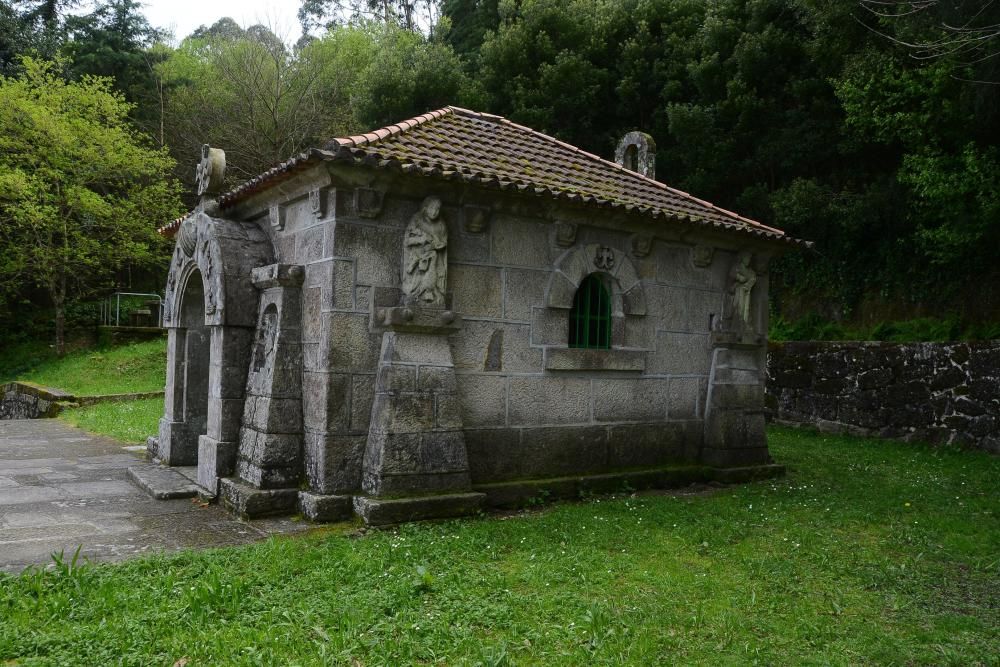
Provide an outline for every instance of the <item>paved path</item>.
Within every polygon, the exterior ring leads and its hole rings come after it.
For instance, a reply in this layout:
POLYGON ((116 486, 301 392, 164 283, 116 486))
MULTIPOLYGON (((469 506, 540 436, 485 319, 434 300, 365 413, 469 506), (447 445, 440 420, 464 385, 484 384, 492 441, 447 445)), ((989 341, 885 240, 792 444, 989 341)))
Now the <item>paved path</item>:
POLYGON ((249 522, 236 521, 219 506, 200 507, 190 500, 154 500, 127 480, 126 469, 142 460, 142 455, 126 450, 121 443, 78 430, 56 419, 0 421, 0 571, 17 572, 30 565, 44 565, 51 562, 51 553, 62 550, 68 557, 82 544, 81 555, 94 561, 117 560, 150 552, 251 543, 272 534, 305 531, 307 526, 284 518, 249 522))

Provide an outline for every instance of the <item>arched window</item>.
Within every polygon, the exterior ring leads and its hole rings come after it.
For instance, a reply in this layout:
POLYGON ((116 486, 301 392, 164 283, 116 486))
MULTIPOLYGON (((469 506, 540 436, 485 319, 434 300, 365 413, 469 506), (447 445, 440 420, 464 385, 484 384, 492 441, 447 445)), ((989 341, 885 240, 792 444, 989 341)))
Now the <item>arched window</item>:
POLYGON ((609 291, 597 274, 590 274, 581 283, 576 292, 569 318, 569 348, 611 349, 611 301, 609 291))

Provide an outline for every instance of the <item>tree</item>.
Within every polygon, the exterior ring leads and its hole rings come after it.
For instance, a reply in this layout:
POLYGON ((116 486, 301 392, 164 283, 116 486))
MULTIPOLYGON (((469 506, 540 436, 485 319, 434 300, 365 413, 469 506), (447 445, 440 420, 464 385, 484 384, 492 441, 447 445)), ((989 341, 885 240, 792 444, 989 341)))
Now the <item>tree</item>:
POLYGON ((181 209, 177 184, 167 177, 173 164, 165 150, 150 149, 127 121, 130 105, 112 89, 110 80, 87 76, 73 83, 58 76, 61 64, 24 58, 19 77, 0 77, 0 295, 12 295, 33 284, 45 290, 55 310, 57 354, 65 350, 65 309, 69 298, 87 296, 106 286, 114 272, 125 264, 142 268, 166 265, 167 247, 155 231, 157 224, 178 215, 181 209))
POLYGON ((320 93, 326 87, 325 78, 337 76, 309 57, 309 47, 301 54, 293 53, 265 27, 255 26, 239 32, 205 30, 206 38, 188 38, 156 71, 173 89, 166 105, 166 137, 175 157, 196 156, 203 142, 222 147, 227 151, 227 172, 234 181, 250 178, 318 141, 329 125, 330 110, 324 106, 320 93))
POLYGON ((96 5, 91 13, 81 16, 68 16, 65 22, 69 37, 62 49, 73 76, 91 75, 112 78, 115 88, 133 103, 132 120, 152 135, 162 119, 158 103, 162 91, 152 66, 163 57, 161 41, 164 35, 151 26, 141 11, 141 4, 133 0, 105 0, 96 5))
POLYGON ((372 20, 387 25, 395 25, 411 31, 419 31, 422 25, 430 32, 440 16, 439 4, 440 0, 302 0, 298 16, 304 32, 309 32, 318 27, 331 28, 335 26, 372 20))
POLYGON ((953 75, 963 80, 977 83, 1000 84, 1000 66, 997 61, 1000 54, 1000 4, 993 1, 973 0, 913 0, 906 2, 883 0, 860 0, 860 6, 870 15, 866 24, 875 32, 896 44, 905 48, 914 59, 924 61, 944 60, 951 64, 953 75))
POLYGON ((0 2, 0 73, 15 66, 20 56, 32 54, 37 57, 50 58, 57 56, 66 39, 65 20, 67 10, 79 5, 79 0, 15 0, 11 2, 0 2))

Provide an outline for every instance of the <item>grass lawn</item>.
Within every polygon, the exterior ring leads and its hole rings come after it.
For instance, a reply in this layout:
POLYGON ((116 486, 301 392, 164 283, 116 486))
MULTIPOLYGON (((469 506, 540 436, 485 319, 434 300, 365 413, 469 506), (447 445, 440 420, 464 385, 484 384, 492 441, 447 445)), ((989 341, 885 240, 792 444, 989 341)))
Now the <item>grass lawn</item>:
POLYGON ((245 547, 146 558, 112 566, 69 567, 0 578, 0 663, 166 665, 187 657, 190 665, 291 665, 528 664, 532 665, 805 664, 998 664, 1000 660, 1000 526, 997 495, 1000 459, 983 454, 772 428, 772 453, 790 469, 787 478, 699 493, 621 495, 556 505, 523 514, 419 525, 358 535, 352 526, 334 527, 245 547))
POLYGON ((164 399, 160 397, 133 401, 101 403, 90 406, 65 410, 59 414, 58 418, 78 427, 91 432, 109 436, 123 442, 132 443, 145 443, 147 437, 158 433, 158 422, 164 412, 164 399))
POLYGON ((24 350, 21 356, 15 357, 13 351, 0 357, 0 382, 16 379, 65 390, 78 396, 155 391, 163 391, 165 384, 166 352, 165 338, 98 350, 88 349, 71 352, 61 359, 55 358, 43 350, 22 346, 24 350))

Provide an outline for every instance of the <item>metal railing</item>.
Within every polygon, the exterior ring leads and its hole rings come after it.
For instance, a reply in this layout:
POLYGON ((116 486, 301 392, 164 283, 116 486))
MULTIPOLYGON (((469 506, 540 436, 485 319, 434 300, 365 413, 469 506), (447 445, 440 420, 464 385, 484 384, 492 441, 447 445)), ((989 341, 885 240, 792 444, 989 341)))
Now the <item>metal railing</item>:
POLYGON ((115 292, 102 301, 100 305, 100 314, 101 324, 107 326, 120 326, 122 297, 148 297, 157 301, 157 319, 156 326, 163 328, 163 299, 159 294, 153 293, 143 293, 115 292))

